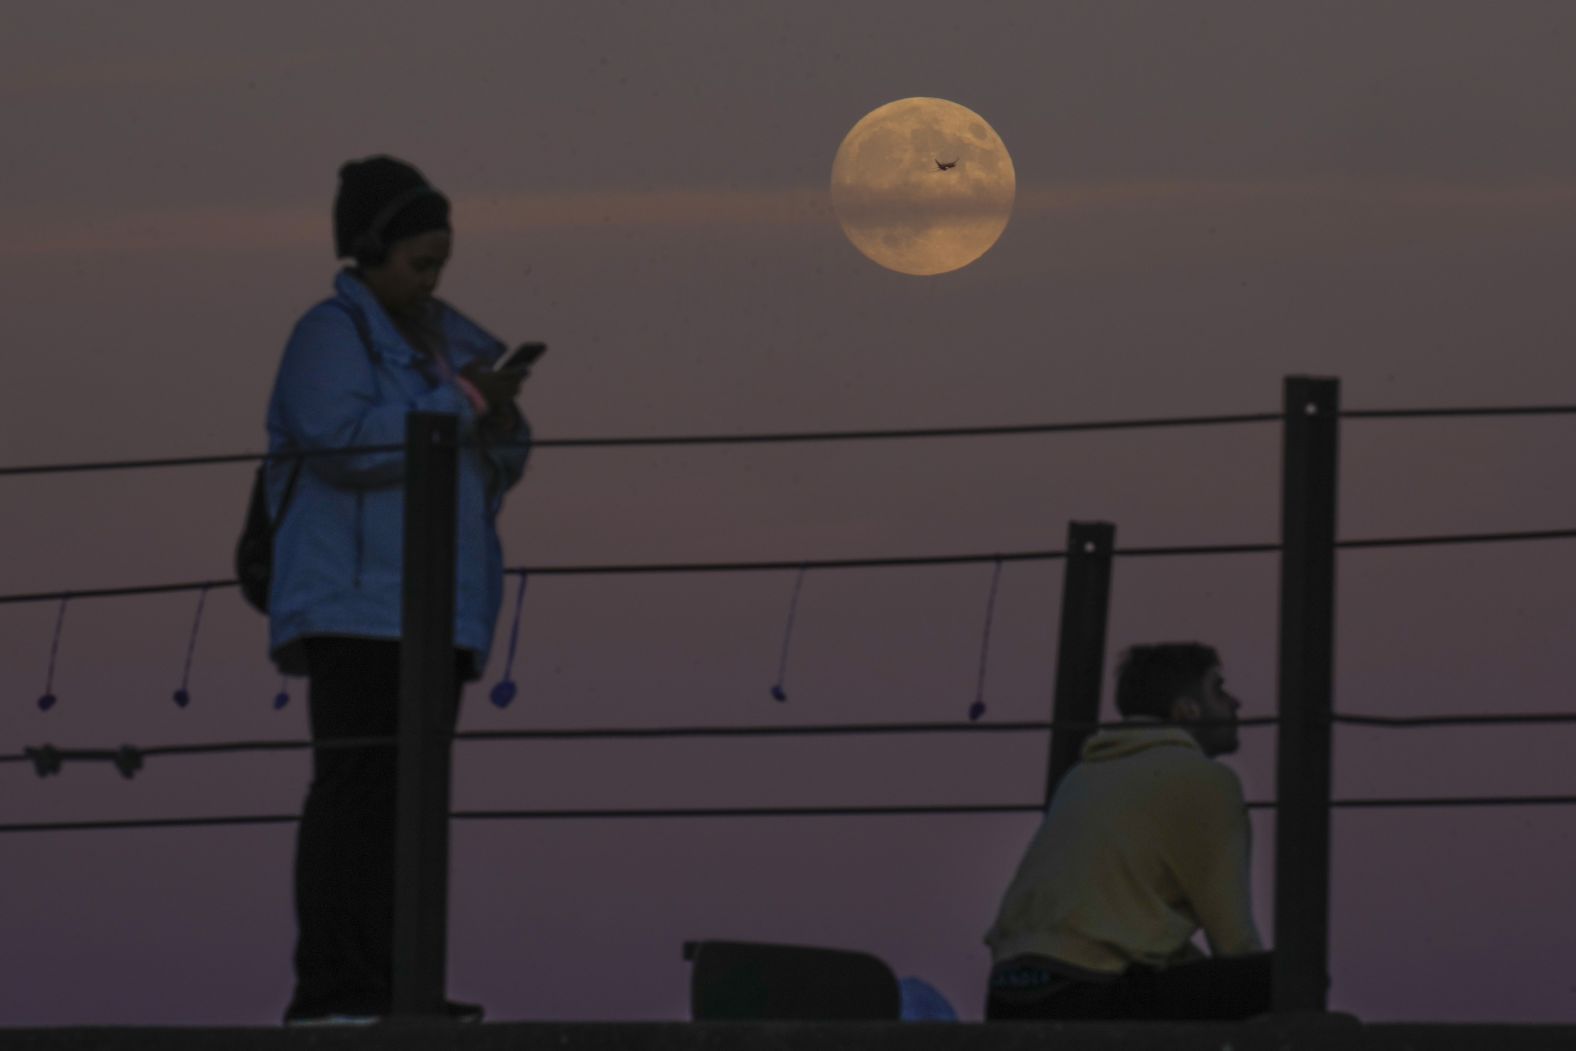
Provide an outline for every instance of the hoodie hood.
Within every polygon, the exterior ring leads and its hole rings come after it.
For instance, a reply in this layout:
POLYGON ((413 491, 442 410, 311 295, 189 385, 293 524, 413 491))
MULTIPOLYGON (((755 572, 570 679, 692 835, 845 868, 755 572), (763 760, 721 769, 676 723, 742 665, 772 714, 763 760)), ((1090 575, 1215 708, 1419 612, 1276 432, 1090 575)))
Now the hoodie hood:
POLYGON ((1134 721, 1132 725, 1098 732, 1086 741, 1081 751, 1081 759, 1086 762, 1097 762, 1125 757, 1154 748, 1165 747, 1182 747, 1202 752, 1196 740, 1185 729, 1157 721, 1152 722, 1134 721))

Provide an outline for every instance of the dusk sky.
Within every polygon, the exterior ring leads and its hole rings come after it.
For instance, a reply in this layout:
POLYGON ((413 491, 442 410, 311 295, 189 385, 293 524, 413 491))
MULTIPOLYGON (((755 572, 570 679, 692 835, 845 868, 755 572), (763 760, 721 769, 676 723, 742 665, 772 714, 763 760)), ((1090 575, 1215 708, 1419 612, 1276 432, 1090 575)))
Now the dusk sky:
MULTIPOLYGON (((379 152, 409 159, 454 201, 455 253, 439 293, 505 340, 550 343, 521 400, 540 438, 924 427, 1278 411, 1286 374, 1339 376, 1347 409, 1576 403, 1576 6, 1561 2, 714 2, 214 3, 7 3, 0 15, 0 304, 10 368, 0 391, 0 464, 256 452, 270 387, 290 325, 332 287, 331 203, 341 162, 379 152), (848 243, 828 196, 832 160, 845 133, 871 109, 913 95, 957 101, 988 121, 1012 155, 1016 200, 1001 240, 969 267, 928 278, 882 270, 848 243)), ((1037 818, 986 816, 457 822, 453 830, 450 992, 501 1019, 626 1020, 687 1017, 688 938, 784 941, 869 951, 938 987, 968 1020, 980 1018, 988 956, 981 939, 1037 818)), ((499 522, 509 566, 986 553, 1058 548, 1070 519, 1114 521, 1119 547, 1278 540, 1280 429, 1257 426, 857 444, 539 451, 499 522)), ((512 577, 491 666, 462 711, 462 729, 964 720, 974 698, 990 566, 811 572, 803 585, 783 705, 771 699, 793 574, 533 578, 525 602, 513 707, 487 704, 507 649, 512 577)), ((0 923, 10 960, 0 991, 0 1025, 276 1023, 291 988, 293 826, 0 835, 0 923)), ((1334 821, 1330 1005, 1370 1020, 1576 1021, 1575 811, 1553 808, 1337 811, 1334 821)), ((1339 561, 1335 706, 1388 715, 1570 710, 1576 542, 1344 552, 1339 561)), ((458 745, 454 804, 467 809, 1034 802, 1043 788, 1047 746, 1042 734, 458 745)), ((39 711, 58 605, 0 605, 0 751, 305 736, 305 680, 278 712, 264 620, 231 589, 209 595, 184 710, 175 707, 197 595, 75 601, 67 608, 50 712, 39 711)), ((252 465, 0 478, 0 594, 228 578, 252 465)), ((1341 432, 1340 536, 1351 538, 1576 527, 1568 464, 1576 418, 1346 422, 1341 432)), ((1274 714, 1278 568, 1273 555, 1116 560, 1103 712, 1117 651, 1134 642, 1198 638, 1218 645, 1246 716, 1274 714)), ((96 763, 42 781, 22 764, 0 766, 0 822, 295 812, 307 786, 306 754, 152 758, 133 782, 96 763)), ((1337 732, 1337 797, 1576 793, 1576 727, 1337 732)), ((985 681, 986 721, 1049 717, 1061 564, 1004 567, 985 681)), ((1253 729, 1231 763, 1254 800, 1274 797, 1274 730, 1253 729)), ((1271 937, 1274 821, 1254 814, 1255 912, 1271 937)))

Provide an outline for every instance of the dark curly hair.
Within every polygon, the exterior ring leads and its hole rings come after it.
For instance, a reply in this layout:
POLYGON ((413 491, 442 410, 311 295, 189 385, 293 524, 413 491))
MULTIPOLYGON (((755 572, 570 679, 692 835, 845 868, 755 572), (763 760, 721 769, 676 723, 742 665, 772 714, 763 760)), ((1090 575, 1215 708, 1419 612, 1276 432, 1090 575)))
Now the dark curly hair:
POLYGON ((1123 717, 1146 716, 1169 719, 1172 702, 1179 696, 1196 695, 1206 674, 1222 662, 1214 647, 1196 642, 1137 645, 1131 647, 1122 654, 1117 674, 1115 705, 1123 717))

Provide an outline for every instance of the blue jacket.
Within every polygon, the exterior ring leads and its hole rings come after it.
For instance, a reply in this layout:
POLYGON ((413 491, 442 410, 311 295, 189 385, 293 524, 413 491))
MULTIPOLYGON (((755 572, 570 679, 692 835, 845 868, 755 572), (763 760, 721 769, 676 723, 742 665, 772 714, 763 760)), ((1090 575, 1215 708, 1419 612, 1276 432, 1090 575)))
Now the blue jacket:
MULTIPOLYGON (((326 635, 397 639, 401 633, 404 499, 402 451, 305 457, 290 503, 277 527, 269 603, 271 656, 284 674, 306 674, 302 638, 326 635)), ((407 412, 418 411, 457 415, 462 443, 475 436, 476 412, 458 386, 434 373, 430 361, 414 351, 365 284, 345 270, 335 279, 336 296, 311 308, 296 324, 285 349, 267 414, 270 453, 404 443, 407 412), (352 311, 359 311, 371 342, 370 352, 358 332, 352 311)), ((494 524, 505 492, 520 479, 528 452, 529 426, 522 420, 511 448, 462 447, 459 454, 455 645, 471 653, 470 679, 480 677, 492 639, 501 599, 503 555, 494 524)), ((496 361, 504 345, 454 309, 440 303, 441 326, 455 373, 473 360, 496 361)), ((268 469, 269 508, 276 516, 295 460, 273 460, 268 469)))

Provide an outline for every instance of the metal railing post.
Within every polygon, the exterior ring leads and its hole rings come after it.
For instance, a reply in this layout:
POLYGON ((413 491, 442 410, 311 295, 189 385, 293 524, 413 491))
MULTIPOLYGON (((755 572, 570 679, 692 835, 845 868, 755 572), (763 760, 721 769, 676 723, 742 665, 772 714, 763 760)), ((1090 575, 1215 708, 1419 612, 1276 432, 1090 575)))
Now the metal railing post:
MULTIPOLYGON (((1097 723, 1104 662, 1115 526, 1109 522, 1069 522, 1052 719, 1054 723, 1097 723)), ((1081 747, 1092 730, 1057 728, 1050 735, 1050 754, 1045 799, 1048 804, 1060 779, 1077 760, 1081 747)))
POLYGON ((1327 1002, 1329 899, 1336 504, 1338 463, 1339 381, 1331 378, 1287 377, 1285 384, 1278 705, 1274 1002, 1276 1012, 1325 1011, 1327 1002))
POLYGON ((454 637, 457 489, 457 417, 448 414, 412 413, 407 417, 402 628, 397 762, 393 1011, 402 1017, 443 1015, 446 983, 448 840, 451 747, 447 711, 455 686, 454 637))

